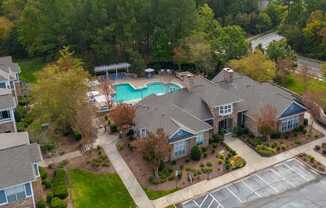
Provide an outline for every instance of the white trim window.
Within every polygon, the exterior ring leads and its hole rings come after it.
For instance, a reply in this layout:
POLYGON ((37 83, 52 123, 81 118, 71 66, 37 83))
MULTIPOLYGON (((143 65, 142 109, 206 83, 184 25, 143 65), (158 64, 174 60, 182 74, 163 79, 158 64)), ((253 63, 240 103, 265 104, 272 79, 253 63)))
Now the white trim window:
POLYGON ((35 176, 38 177, 40 176, 39 170, 39 166, 38 163, 33 163, 33 168, 35 176))
POLYGON ((174 144, 174 153, 175 157, 180 157, 186 154, 186 143, 184 140, 183 142, 179 142, 174 144))
POLYGON ((293 116, 285 119, 281 121, 281 132, 287 132, 291 131, 299 126, 300 120, 300 116, 296 115, 297 116, 293 116))
POLYGON ((225 104, 227 105, 223 105, 219 106, 219 115, 224 116, 232 114, 233 110, 233 108, 232 104, 225 104))
POLYGON ((140 137, 144 138, 145 137, 147 136, 147 132, 148 132, 146 128, 141 128, 139 132, 140 133, 140 137))
POLYGON ((11 118, 11 114, 9 110, 4 110, 6 111, 0 111, 0 120, 9 120, 11 118))
POLYGON ((201 133, 196 135, 196 139, 194 140, 196 140, 196 144, 199 145, 205 144, 204 143, 204 135, 205 134, 201 133))
POLYGON ((19 185, 5 190, 6 195, 7 199, 7 201, 9 204, 24 200, 26 197, 25 186, 23 185, 19 185))

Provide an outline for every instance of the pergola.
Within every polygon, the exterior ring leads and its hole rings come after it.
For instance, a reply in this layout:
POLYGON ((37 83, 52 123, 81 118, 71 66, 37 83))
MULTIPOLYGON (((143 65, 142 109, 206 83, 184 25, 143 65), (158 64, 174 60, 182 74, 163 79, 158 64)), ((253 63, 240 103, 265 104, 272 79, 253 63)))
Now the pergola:
POLYGON ((117 64, 106 65, 96 66, 94 69, 94 70, 96 74, 100 73, 104 73, 106 74, 106 78, 108 78, 109 71, 110 72, 115 72, 116 76, 117 76, 119 70, 126 69, 127 73, 128 71, 128 70, 131 65, 128 63, 119 63, 117 64))

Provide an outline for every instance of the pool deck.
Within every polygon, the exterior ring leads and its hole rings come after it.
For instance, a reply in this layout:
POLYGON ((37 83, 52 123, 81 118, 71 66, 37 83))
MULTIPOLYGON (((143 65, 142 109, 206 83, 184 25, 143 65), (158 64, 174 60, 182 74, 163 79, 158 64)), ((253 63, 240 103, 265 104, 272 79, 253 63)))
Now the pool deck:
POLYGON ((152 82, 172 83, 174 83, 183 86, 185 86, 184 85, 181 80, 177 78, 173 75, 157 75, 152 78, 136 78, 119 80, 115 80, 113 81, 113 85, 116 84, 126 83, 130 83, 132 85, 137 88, 141 88, 145 85, 152 82))

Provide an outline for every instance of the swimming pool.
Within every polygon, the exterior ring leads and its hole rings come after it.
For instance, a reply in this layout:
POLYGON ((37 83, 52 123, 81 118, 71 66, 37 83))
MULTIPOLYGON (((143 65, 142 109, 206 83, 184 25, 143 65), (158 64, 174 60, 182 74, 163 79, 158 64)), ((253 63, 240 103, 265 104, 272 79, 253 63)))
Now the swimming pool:
POLYGON ((152 82, 145 85, 141 88, 136 88, 132 85, 129 83, 114 84, 115 92, 116 92, 113 98, 114 101, 118 103, 128 102, 133 101, 138 101, 144 98, 145 97, 153 94, 158 95, 163 95, 167 93, 174 92, 182 88, 181 87, 181 86, 177 84, 171 83, 167 83, 167 84, 160 82, 152 82))

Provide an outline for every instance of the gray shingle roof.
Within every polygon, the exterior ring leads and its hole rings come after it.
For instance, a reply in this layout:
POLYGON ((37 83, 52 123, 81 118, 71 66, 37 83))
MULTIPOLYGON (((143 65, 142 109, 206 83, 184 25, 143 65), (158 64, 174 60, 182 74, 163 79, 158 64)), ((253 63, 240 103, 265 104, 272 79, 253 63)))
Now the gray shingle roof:
POLYGON ((240 102, 247 107, 247 114, 251 116, 256 116, 259 112, 261 108, 268 104, 272 105, 277 111, 278 114, 285 110, 295 99, 291 94, 272 84, 268 82, 262 82, 262 83, 255 81, 248 77, 240 74, 235 71, 233 77, 233 82, 223 82, 223 75, 224 74, 220 73, 212 80, 222 88, 236 94, 240 98, 244 101, 240 102))
POLYGON ((4 89, 0 88, 0 109, 16 108, 16 104, 14 96, 13 97, 12 93, 10 89, 4 89))
POLYGON ((38 162, 42 160, 40 148, 38 144, 27 144, 29 145, 24 145, 0 150, 0 188, 2 188, 18 184, 27 182, 35 179, 33 168, 33 163, 38 162))
POLYGON ((4 57, 0 57, 0 79, 2 80, 6 80, 9 78, 13 80, 15 80, 16 79, 15 74, 20 72, 20 68, 18 64, 13 62, 12 57, 10 56, 6 56, 4 57))
POLYGON ((1 133, 0 136, 0 150, 9 148, 13 147, 18 146, 29 144, 29 137, 27 132, 18 132, 14 133, 1 133))

